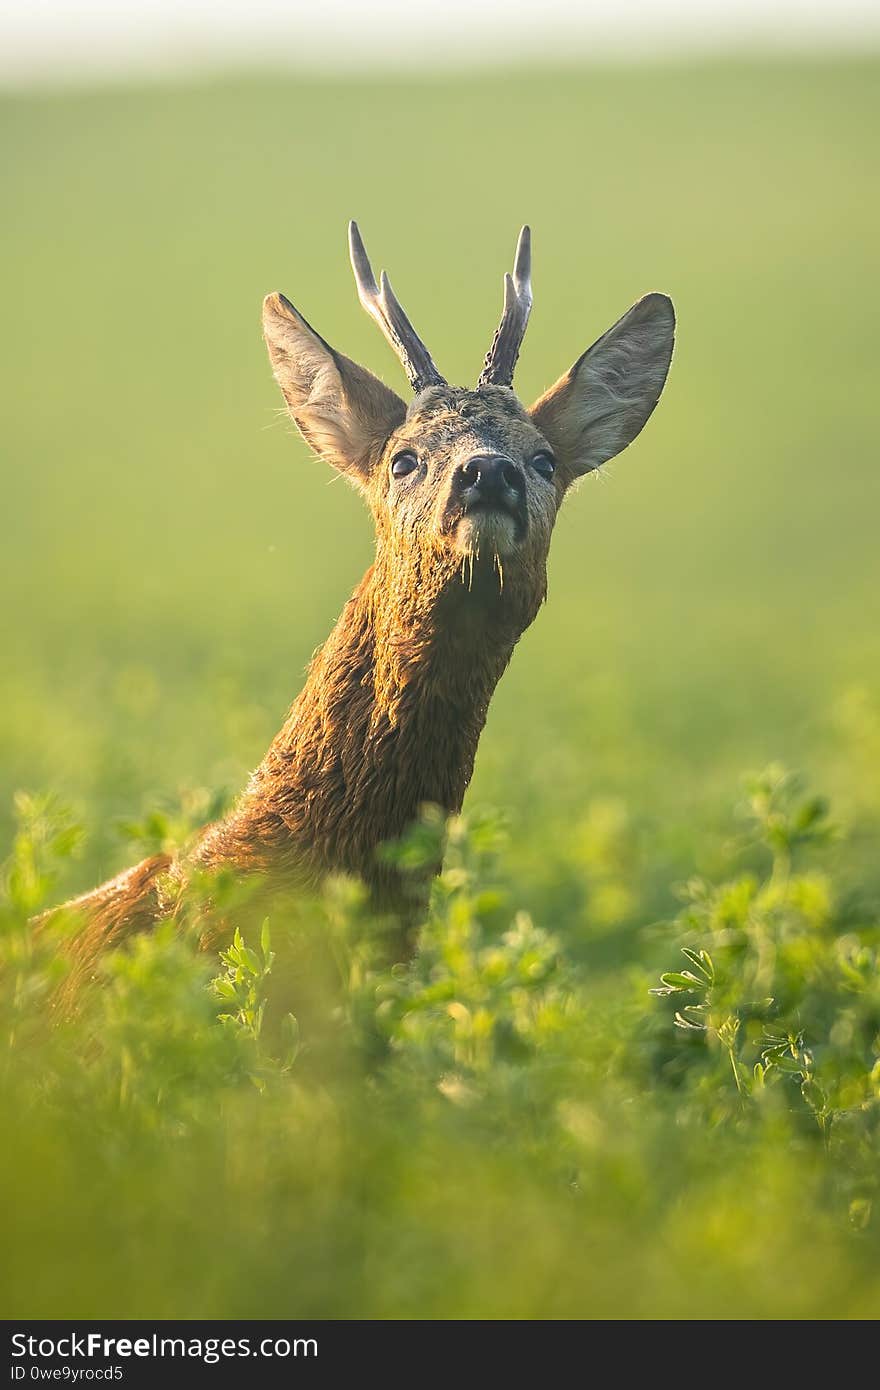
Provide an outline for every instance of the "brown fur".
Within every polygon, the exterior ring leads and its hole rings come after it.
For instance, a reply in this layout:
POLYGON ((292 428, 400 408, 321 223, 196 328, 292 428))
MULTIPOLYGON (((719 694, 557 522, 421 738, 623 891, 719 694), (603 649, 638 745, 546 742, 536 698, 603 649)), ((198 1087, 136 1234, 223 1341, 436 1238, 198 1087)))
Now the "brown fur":
MULTIPOLYGON (((376 850, 402 833, 426 802, 455 813, 462 806, 491 697, 520 635, 532 622, 546 594, 546 558, 558 509, 573 480, 628 444, 646 421, 663 387, 672 347, 672 307, 662 295, 642 300, 528 412, 507 387, 486 384, 475 391, 433 384, 407 405, 369 372, 330 348, 282 296, 272 295, 264 306, 264 330, 277 380, 303 437, 363 492, 376 524, 376 557, 310 668, 304 688, 233 811, 175 859, 151 858, 70 905, 86 922, 71 945, 70 996, 92 975, 99 954, 170 913, 193 872, 224 869, 274 885, 317 884, 329 871, 355 874, 366 883, 378 908, 394 910, 406 923, 413 906, 405 885, 376 850), (501 455, 517 473, 503 506, 469 509, 462 480, 469 459, 501 455), (417 454, 418 469, 397 479, 390 465, 403 451, 417 454), (555 454, 555 474, 547 479, 530 461, 555 454)), ((204 935, 214 945, 226 924, 216 922, 204 935)))

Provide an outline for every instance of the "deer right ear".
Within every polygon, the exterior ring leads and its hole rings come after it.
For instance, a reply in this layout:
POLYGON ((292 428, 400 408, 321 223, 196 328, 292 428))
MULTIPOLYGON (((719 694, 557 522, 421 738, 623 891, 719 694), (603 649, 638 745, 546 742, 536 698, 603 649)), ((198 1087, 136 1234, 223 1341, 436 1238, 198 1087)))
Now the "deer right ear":
POLYGON ((263 309, 263 330, 273 371, 294 420, 303 437, 314 450, 355 483, 365 484, 387 438, 405 420, 406 403, 370 372, 330 347, 282 294, 271 294, 265 299, 263 309))
POLYGON ((625 449, 640 432, 658 402, 668 374, 674 344, 675 314, 671 300, 665 294, 651 293, 639 301, 580 358, 569 371, 529 410, 536 424, 553 447, 569 481, 596 468, 625 449))

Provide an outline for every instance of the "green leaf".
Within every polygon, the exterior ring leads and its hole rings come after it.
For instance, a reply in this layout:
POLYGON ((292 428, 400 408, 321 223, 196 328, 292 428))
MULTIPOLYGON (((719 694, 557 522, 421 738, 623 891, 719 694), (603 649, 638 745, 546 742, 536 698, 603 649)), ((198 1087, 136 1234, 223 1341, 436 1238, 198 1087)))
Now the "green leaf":
POLYGON ((803 1065, 790 1056, 781 1055, 773 1058, 773 1065, 778 1069, 787 1074, 802 1076, 804 1072, 803 1065))
POLYGON ((827 816, 828 810, 828 803, 823 797, 817 796, 805 801, 798 809, 793 819, 793 827, 796 832, 801 833, 810 829, 827 816))
POLYGON ((682 948, 682 952, 685 956, 706 979, 710 985, 714 980, 714 970, 712 964, 711 959, 705 951, 696 952, 688 948, 682 948))
POLYGON ((261 975, 261 967, 260 962, 254 951, 246 946, 242 945, 240 952, 242 964, 255 976, 261 975))
POLYGON ((680 1012, 676 1012, 674 1016, 674 1025, 684 1030, 697 1031, 706 1031, 706 1027, 705 1023, 695 1022, 687 1018, 680 1012))
POLYGON ((700 980, 690 972, 667 972, 661 976, 661 983, 674 992, 691 992, 702 991, 706 989, 706 983, 700 980))
POLYGON ((300 1049, 300 1028, 297 1018, 291 1013, 287 1013, 282 1022, 282 1031, 285 1045, 283 1062, 286 1067, 291 1067, 296 1059, 300 1049))
POLYGON ((807 1077, 803 1082, 801 1088, 802 1096, 811 1109, 819 1113, 825 1112, 827 1099, 821 1086, 811 1077, 807 1077))

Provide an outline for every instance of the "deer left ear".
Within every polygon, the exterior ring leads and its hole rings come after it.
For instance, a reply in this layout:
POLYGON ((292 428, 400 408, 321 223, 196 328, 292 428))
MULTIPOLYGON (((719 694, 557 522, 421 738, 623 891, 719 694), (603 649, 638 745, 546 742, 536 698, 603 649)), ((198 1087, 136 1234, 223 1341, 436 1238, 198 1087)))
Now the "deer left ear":
POLYGON ((571 481, 596 468, 625 449, 640 432, 657 404, 668 374, 674 344, 675 314, 670 298, 654 292, 641 299, 581 357, 569 371, 529 409, 536 426, 553 447, 559 465, 571 481))
POLYGON ((270 294, 263 303, 263 329, 274 374, 300 432, 313 449, 356 484, 365 485, 385 441, 406 417, 406 403, 370 372, 330 347, 282 294, 270 294))

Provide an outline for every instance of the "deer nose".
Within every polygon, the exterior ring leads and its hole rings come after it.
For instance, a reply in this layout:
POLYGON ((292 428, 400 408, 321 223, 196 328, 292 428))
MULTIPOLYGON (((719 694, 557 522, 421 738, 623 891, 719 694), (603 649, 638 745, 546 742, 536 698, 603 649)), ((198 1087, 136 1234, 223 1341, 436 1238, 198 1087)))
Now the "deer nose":
POLYGON ((505 456, 486 454, 474 456, 461 466, 459 473, 461 490, 473 489, 481 496, 486 498, 503 496, 507 489, 517 492, 522 492, 522 479, 519 471, 511 459, 505 456))

